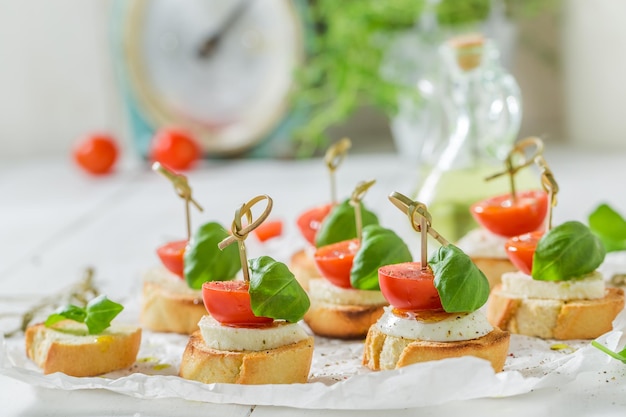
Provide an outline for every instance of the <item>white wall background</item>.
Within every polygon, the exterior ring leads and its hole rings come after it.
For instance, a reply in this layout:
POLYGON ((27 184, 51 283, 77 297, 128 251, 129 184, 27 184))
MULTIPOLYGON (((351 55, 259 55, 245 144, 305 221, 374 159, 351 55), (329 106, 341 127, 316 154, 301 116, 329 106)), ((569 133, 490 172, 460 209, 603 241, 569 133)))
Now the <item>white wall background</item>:
MULTIPOLYGON (((108 25, 111 0, 0 0, 0 162, 43 155, 67 155, 72 144, 83 135, 94 130, 108 130, 119 136, 124 144, 131 142, 125 136, 125 127, 109 51, 108 25)), ((581 100, 601 100, 592 84, 571 93, 593 67, 601 64, 602 42, 607 39, 619 40, 612 48, 625 44, 607 25, 588 22, 585 17, 592 7, 596 19, 622 19, 624 15, 615 8, 626 11, 624 0, 564 0, 566 5, 563 26, 553 15, 521 24, 519 47, 515 57, 515 74, 522 88, 525 106, 522 135, 543 135, 550 140, 563 140, 570 136, 580 138, 579 131, 594 121, 584 117, 587 106, 579 104, 581 100), (585 36, 580 27, 593 27, 596 34, 591 43, 585 41, 585 36), (570 71, 561 72, 552 58, 559 58, 560 52, 564 55, 563 62, 570 71), (585 48, 596 52, 592 63, 577 52, 585 48), (563 109, 577 113, 563 116, 563 109), (567 97, 569 105, 563 106, 563 97, 567 97)), ((375 144, 374 149, 394 149, 385 119, 367 111, 336 131, 340 134, 355 132, 352 136, 375 144)), ((615 97, 615 75, 611 80, 613 88, 605 81, 601 86, 615 97)), ((605 116, 601 108, 592 103, 595 117, 605 116)), ((613 123, 604 118, 603 127, 613 123)))
POLYGON ((108 52, 108 20, 109 0, 0 0, 0 161, 39 155, 64 155, 68 153, 72 143, 85 133, 96 130, 109 130, 118 134, 122 132, 123 126, 111 62, 108 52))

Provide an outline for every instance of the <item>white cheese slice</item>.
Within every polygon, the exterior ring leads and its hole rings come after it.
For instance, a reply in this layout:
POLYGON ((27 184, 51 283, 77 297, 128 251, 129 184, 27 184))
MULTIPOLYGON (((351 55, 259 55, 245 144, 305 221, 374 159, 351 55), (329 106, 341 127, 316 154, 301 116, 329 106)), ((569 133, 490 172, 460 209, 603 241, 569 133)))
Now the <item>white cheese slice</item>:
POLYGON ((400 317, 393 313, 393 307, 385 307, 385 311, 382 317, 377 321, 376 325, 380 331, 390 336, 399 337, 414 340, 418 340, 442 342, 450 342, 468 340, 479 338, 491 332, 493 328, 483 313, 479 311, 468 313, 461 313, 447 314, 445 318, 441 320, 423 320, 419 318, 410 318, 400 317))
POLYGON ((210 348, 225 351, 260 351, 277 348, 286 345, 298 342, 309 337, 305 330, 299 324, 279 321, 276 321, 271 325, 264 327, 236 327, 224 326, 211 317, 207 315, 202 317, 198 324, 205 344, 210 348))
POLYGON ((461 238, 455 245, 465 252, 469 257, 480 258, 509 259, 506 253, 505 244, 508 238, 496 235, 483 228, 479 228, 471 231, 461 238))
POLYGON ((511 298, 530 298, 562 300, 599 299, 605 297, 605 283, 602 274, 597 271, 595 271, 582 278, 565 281, 547 281, 535 280, 530 276, 521 272, 513 272, 502 274, 502 292, 511 298))
POLYGON ((363 290, 348 288, 342 288, 334 285, 324 278, 317 278, 309 280, 309 288, 308 293, 311 299, 320 302, 339 305, 360 305, 364 306, 377 305, 387 305, 388 303, 380 291, 363 290))

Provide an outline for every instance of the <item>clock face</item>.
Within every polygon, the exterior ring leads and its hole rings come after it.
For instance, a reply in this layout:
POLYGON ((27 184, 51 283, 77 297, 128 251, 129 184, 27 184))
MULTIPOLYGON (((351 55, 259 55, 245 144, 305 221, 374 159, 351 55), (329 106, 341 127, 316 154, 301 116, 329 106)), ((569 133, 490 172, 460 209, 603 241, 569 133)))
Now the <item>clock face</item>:
POLYGON ((132 91, 144 116, 155 126, 174 125, 185 127, 195 133, 207 154, 236 153, 251 147, 271 132, 287 113, 294 72, 303 59, 302 29, 299 18, 290 0, 184 0, 139 0, 130 3, 129 17, 124 30, 124 53, 132 91))

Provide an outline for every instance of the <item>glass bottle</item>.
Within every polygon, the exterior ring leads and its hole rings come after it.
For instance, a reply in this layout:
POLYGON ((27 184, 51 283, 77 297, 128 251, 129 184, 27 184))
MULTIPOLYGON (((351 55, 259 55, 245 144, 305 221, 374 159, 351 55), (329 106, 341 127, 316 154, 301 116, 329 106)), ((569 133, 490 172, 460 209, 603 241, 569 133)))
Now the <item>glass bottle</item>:
MULTIPOLYGON (((519 132, 522 114, 520 89, 514 77, 501 65, 498 50, 492 41, 479 34, 455 36, 440 47, 441 73, 440 81, 444 136, 446 140, 438 142, 441 149, 433 151, 439 156, 433 167, 421 167, 427 170, 417 194, 417 200, 426 204, 433 217, 433 227, 450 241, 454 242, 477 226, 470 214, 469 206, 479 200, 508 192, 508 184, 504 178, 488 182, 483 180, 488 176, 502 169, 503 163, 519 132)), ((523 178, 518 178, 522 187, 528 182, 523 178)))

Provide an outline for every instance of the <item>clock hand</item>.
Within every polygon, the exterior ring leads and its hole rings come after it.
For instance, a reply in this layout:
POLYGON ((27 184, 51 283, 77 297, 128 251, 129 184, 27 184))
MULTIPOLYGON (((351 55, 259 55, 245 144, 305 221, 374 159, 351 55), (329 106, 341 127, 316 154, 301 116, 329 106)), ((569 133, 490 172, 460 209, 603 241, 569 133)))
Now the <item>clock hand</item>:
POLYGON ((240 0, 236 6, 231 9, 227 17, 222 22, 217 29, 202 42, 197 52, 198 57, 205 59, 212 55, 214 53, 223 37, 228 31, 244 13, 250 1, 244 0, 240 0))

